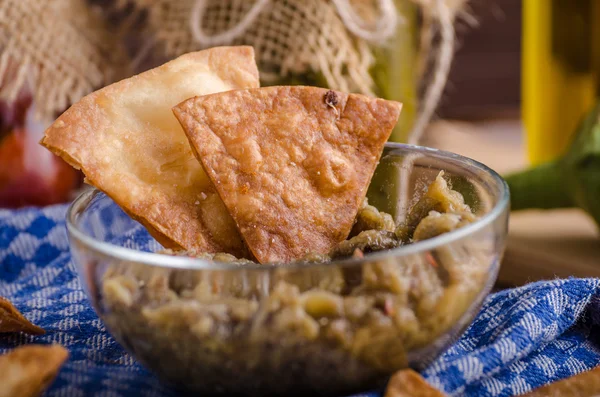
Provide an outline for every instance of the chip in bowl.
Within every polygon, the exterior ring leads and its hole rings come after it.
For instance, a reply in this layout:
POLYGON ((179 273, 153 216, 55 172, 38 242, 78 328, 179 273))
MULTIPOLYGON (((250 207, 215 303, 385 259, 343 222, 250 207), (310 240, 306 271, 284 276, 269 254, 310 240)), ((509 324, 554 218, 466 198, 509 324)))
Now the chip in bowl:
POLYGON ((103 88, 83 98, 64 113, 47 129, 41 144, 60 156, 73 166, 83 171, 88 182, 106 193, 132 217, 142 223, 164 247, 214 252, 224 251, 241 256, 245 256, 245 248, 233 221, 211 183, 193 154, 184 132, 172 113, 171 108, 186 98, 234 89, 259 87, 258 72, 252 47, 235 47, 219 47, 187 54, 156 68, 103 88))
POLYGON ((195 152, 235 221, 249 249, 260 263, 293 261, 310 253, 325 254, 348 236, 363 200, 384 146, 398 120, 402 104, 357 94, 348 94, 316 87, 284 86, 232 91, 192 98, 175 107, 174 112, 181 123, 195 152))

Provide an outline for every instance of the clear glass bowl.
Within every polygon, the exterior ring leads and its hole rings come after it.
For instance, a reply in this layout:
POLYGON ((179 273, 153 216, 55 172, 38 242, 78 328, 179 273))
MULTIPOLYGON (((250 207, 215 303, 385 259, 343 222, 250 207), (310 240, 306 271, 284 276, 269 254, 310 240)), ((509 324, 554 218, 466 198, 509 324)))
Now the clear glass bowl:
POLYGON ((73 257, 95 309, 113 336, 143 364, 165 381, 187 391, 247 395, 343 395, 381 387, 392 372, 405 367, 424 367, 445 350, 470 324, 495 281, 505 244, 509 207, 509 193, 505 182, 493 171, 479 163, 457 155, 432 149, 389 143, 386 147, 369 189, 370 203, 395 216, 405 213, 441 170, 480 217, 475 223, 440 236, 394 249, 367 254, 363 259, 349 259, 326 264, 280 265, 241 265, 154 253, 162 248, 140 224, 130 218, 107 196, 96 190, 85 191, 72 205, 66 217, 73 257), (411 165, 412 172, 399 172, 411 165))

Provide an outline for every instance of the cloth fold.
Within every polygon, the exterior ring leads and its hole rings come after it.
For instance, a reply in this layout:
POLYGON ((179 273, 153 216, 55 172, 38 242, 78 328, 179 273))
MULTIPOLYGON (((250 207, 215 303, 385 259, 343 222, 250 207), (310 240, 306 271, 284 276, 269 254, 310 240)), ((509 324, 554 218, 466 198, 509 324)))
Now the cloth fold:
MULTIPOLYGON (((46 330, 44 336, 0 335, 0 354, 23 343, 59 343, 69 349, 71 356, 46 394, 50 396, 176 396, 175 392, 162 384, 148 371, 135 362, 107 332, 91 306, 77 275, 77 270, 70 259, 65 223, 66 205, 15 210, 0 210, 0 295, 9 299, 29 319, 46 330)), ((565 279, 536 283, 490 295, 473 323, 452 347, 422 372, 431 384, 452 396, 511 396, 521 394, 547 383, 570 376, 600 365, 600 279, 565 279)), ((382 393, 371 392, 359 396, 377 397, 382 393)))

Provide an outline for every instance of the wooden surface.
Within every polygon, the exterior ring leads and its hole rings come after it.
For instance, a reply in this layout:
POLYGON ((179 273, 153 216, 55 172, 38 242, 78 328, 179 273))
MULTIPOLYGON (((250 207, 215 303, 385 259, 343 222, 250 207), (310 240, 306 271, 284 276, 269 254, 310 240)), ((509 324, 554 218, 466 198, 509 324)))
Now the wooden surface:
POLYGON ((520 101, 522 0, 470 0, 467 7, 469 16, 461 15, 455 24, 456 34, 456 49, 446 87, 438 108, 438 113, 441 118, 466 119, 470 120, 494 117, 509 114, 518 116, 520 101))
MULTIPOLYGON (((582 277, 600 277, 600 236, 594 222, 582 210, 567 210, 537 211, 512 212, 507 249, 500 273, 498 283, 502 286, 514 286, 537 280, 571 276, 582 277)), ((441 121, 432 126, 424 140, 425 145, 455 152, 469 157, 484 163, 500 173, 504 173, 521 169, 527 164, 522 143, 522 130, 520 122, 509 120, 473 123, 441 121)))

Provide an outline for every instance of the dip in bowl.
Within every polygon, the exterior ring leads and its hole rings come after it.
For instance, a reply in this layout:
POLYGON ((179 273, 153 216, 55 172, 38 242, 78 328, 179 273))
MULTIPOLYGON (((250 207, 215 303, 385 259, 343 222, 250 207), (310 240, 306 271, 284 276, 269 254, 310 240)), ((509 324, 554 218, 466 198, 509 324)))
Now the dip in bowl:
POLYGON ((510 198, 506 184, 495 172, 481 164, 458 155, 427 148, 388 143, 370 185, 368 196, 370 204, 390 214, 399 224, 442 170, 451 187, 460 193, 478 219, 452 231, 397 247, 321 263, 262 264, 242 263, 225 254, 189 256, 165 253, 163 247, 150 236, 144 227, 124 213, 109 197, 97 190, 85 191, 72 205, 66 216, 73 258, 93 305, 110 332, 136 359, 174 387, 190 392, 232 395, 342 395, 380 388, 392 373, 406 367, 422 368, 441 354, 470 324, 495 281, 505 244, 510 198), (399 172, 411 162, 412 172, 399 172))

